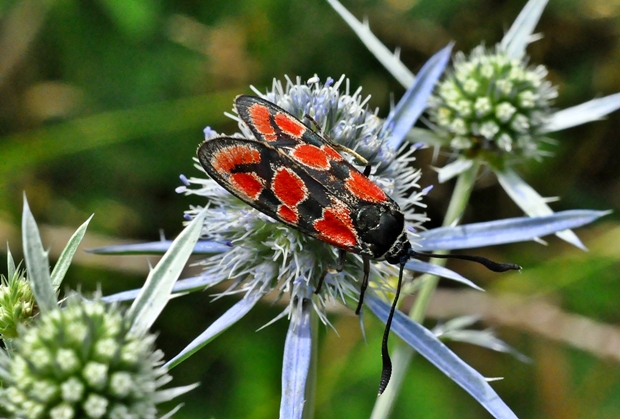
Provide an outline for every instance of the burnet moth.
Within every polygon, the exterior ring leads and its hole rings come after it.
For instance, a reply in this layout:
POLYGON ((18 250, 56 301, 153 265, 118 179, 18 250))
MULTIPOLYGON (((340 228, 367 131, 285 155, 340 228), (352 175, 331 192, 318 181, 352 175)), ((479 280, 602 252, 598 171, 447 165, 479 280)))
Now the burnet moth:
POLYGON ((318 293, 327 272, 342 271, 346 252, 359 254, 363 260, 364 268, 356 314, 360 312, 368 282, 371 260, 383 260, 400 266, 397 289, 383 336, 382 349, 383 367, 379 390, 380 395, 388 384, 392 370, 387 343, 393 315, 399 296, 405 263, 413 256, 451 257, 475 261, 496 272, 521 268, 517 265, 495 263, 485 258, 463 255, 428 255, 413 251, 405 230, 405 217, 399 206, 378 186, 368 178, 371 168, 368 164, 362 174, 342 156, 337 149, 351 154, 360 160, 364 159, 351 150, 337 145, 313 130, 285 110, 266 100, 255 96, 241 95, 235 99, 235 108, 241 120, 251 131, 255 138, 218 137, 204 141, 197 150, 198 159, 209 176, 232 194, 261 212, 312 237, 337 247, 339 251, 337 266, 327 270, 320 276, 316 289, 318 293))

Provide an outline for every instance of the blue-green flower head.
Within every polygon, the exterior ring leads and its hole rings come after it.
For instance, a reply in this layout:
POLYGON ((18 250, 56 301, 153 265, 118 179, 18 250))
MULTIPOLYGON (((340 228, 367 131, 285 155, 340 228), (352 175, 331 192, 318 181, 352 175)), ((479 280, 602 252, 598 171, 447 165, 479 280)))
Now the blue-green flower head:
POLYGON ((106 305, 101 302, 85 302, 75 297, 70 299, 66 308, 44 313, 32 327, 23 330, 14 342, 16 350, 13 356, 4 365, 6 377, 2 376, 4 387, 0 392, 0 403, 10 412, 11 417, 31 419, 44 418, 60 419, 83 418, 157 418, 158 388, 170 379, 162 365, 163 354, 154 348, 155 335, 137 335, 129 332, 130 324, 115 305, 106 305))
MULTIPOLYGON (((187 182, 199 188, 182 187, 180 191, 205 196, 209 203, 209 213, 203 232, 204 239, 231 244, 230 251, 212 256, 204 260, 205 273, 215 283, 231 279, 236 280, 229 292, 239 292, 257 290, 266 292, 275 289, 292 297, 288 312, 294 312, 298 302, 311 297, 323 272, 337 264, 337 252, 334 247, 299 232, 254 209, 227 192, 213 180, 192 178, 187 182)), ((307 83, 287 79, 285 84, 275 80, 271 90, 265 93, 255 92, 286 110, 314 129, 326 134, 333 142, 350 148, 369 161, 373 168, 381 166, 383 170, 373 172, 370 178, 398 203, 410 225, 417 226, 425 219, 424 215, 414 211, 414 207, 420 207, 423 192, 415 190, 420 172, 411 167, 413 147, 390 162, 381 159, 394 157, 396 152, 386 153, 389 131, 384 129, 383 120, 367 109, 368 98, 362 98, 359 89, 350 95, 348 80, 342 78, 336 82, 329 78, 323 85, 316 76, 307 83)), ((341 273, 328 275, 314 303, 321 315, 326 301, 348 297, 356 300, 363 267, 361 256, 346 257, 345 269, 341 273)), ((394 267, 379 262, 371 266, 371 280, 379 284, 387 284, 387 278, 397 272, 394 267)), ((253 138, 250 130, 240 121, 238 137, 253 138)), ((213 130, 207 129, 204 134, 207 139, 219 136, 213 130)), ((199 209, 192 209, 187 213, 192 218, 199 209)), ((356 163, 350 155, 343 153, 352 163, 356 163)))
POLYGON ((499 45, 492 51, 480 45, 467 56, 461 52, 455 54, 453 68, 440 83, 431 99, 428 112, 437 132, 447 145, 464 157, 485 160, 493 165, 501 167, 506 159, 541 157, 540 143, 543 138, 544 128, 550 117, 552 100, 557 97, 557 91, 546 78, 548 72, 544 66, 529 67, 526 59, 510 58, 499 45))

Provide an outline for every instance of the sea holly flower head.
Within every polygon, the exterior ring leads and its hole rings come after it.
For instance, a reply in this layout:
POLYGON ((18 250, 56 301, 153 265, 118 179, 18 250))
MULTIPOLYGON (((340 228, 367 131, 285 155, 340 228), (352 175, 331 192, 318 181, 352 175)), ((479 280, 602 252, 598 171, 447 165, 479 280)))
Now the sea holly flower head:
POLYGON ((526 59, 511 58, 499 44, 491 51, 482 45, 475 48, 468 56, 461 52, 456 53, 453 60, 453 67, 439 84, 429 103, 428 113, 438 136, 448 146, 466 158, 483 160, 494 166, 502 167, 506 158, 514 161, 519 158, 539 157, 544 154, 539 148, 544 132, 544 128, 551 115, 551 102, 557 95, 557 91, 545 78, 547 71, 543 65, 528 67, 526 59))
MULTIPOLYGON (((19 324, 17 336, 0 349, 0 415, 10 418, 29 419, 49 418, 56 419, 88 418, 131 419, 154 419, 159 417, 156 406, 192 389, 195 385, 161 390, 171 379, 162 361, 163 353, 154 348, 155 338, 148 330, 168 300, 171 286, 184 266, 198 238, 203 215, 199 215, 171 245, 171 250, 153 270, 147 279, 146 291, 137 298, 126 313, 120 311, 117 304, 106 305, 98 296, 94 301, 87 301, 76 293, 58 302, 57 290, 85 233, 90 218, 73 234, 50 274, 48 252, 44 250, 37 225, 24 196, 22 235, 29 289, 39 311, 33 321, 19 324)), ((8 248, 8 278, 24 279, 21 271, 14 263, 8 248)), ((178 407, 162 417, 168 418, 178 407)))
POLYGON ((107 305, 99 301, 87 302, 74 295, 69 300, 65 309, 44 313, 34 326, 28 329, 14 342, 16 351, 8 366, 8 375, 3 377, 4 387, 0 394, 4 406, 16 418, 156 418, 157 411, 156 406, 159 387, 170 380, 166 369, 162 367, 163 352, 154 349, 155 335, 130 333, 131 324, 115 305, 107 305))
MULTIPOLYGON (((328 275, 316 299, 312 298, 321 275, 327 268, 337 265, 337 252, 334 247, 306 235, 275 220, 252 208, 219 186, 214 180, 193 178, 187 182, 195 188, 182 187, 180 191, 207 197, 209 204, 209 214, 203 230, 203 238, 232 245, 230 251, 212 256, 202 261, 205 275, 214 279, 213 283, 234 279, 234 283, 224 294, 255 290, 265 292, 275 289, 292 296, 286 313, 292 315, 303 306, 302 301, 311 300, 320 317, 326 322, 325 307, 328 302, 347 297, 357 300, 359 284, 363 270, 362 258, 356 255, 347 257, 343 272, 328 275)), ((402 152, 397 158, 386 141, 391 131, 384 129, 383 120, 367 109, 368 98, 361 97, 361 89, 350 92, 349 81, 343 77, 336 81, 329 79, 323 84, 315 77, 308 83, 287 78, 285 82, 274 81, 271 91, 257 94, 281 107, 312 127, 313 123, 334 143, 352 149, 368 161, 371 166, 382 168, 369 177, 398 203, 404 211, 406 220, 415 227, 425 220, 425 215, 413 210, 424 205, 420 201, 424 192, 415 189, 420 175, 412 166, 414 147, 402 152)), ((386 288, 388 279, 398 271, 393 267, 372 264, 370 274, 372 283, 386 288)), ((238 136, 252 138, 252 132, 240 121, 238 136)), ((210 129, 205 129, 206 140, 220 136, 210 129)), ((195 209, 188 212, 190 218, 195 214, 195 209)))

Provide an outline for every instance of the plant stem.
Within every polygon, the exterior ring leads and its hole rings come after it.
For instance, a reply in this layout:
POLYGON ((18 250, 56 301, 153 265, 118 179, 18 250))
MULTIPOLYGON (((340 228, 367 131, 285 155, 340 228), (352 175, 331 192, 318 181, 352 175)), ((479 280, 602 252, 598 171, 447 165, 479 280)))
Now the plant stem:
MULTIPOLYGON (((415 351, 408 345, 399 342, 392 355, 393 371, 390 383, 383 394, 377 400, 370 419, 384 419, 389 417, 393 405, 402 387, 403 381, 415 351)), ((468 203, 478 172, 480 164, 475 162, 472 167, 459 176, 454 190, 442 225, 449 226, 458 224, 468 203)), ((419 323, 423 322, 428 305, 439 281, 437 276, 425 274, 420 279, 422 285, 414 304, 409 313, 409 317, 419 323)), ((432 263, 441 266, 445 265, 446 259, 431 259, 432 263)), ((437 251, 438 254, 445 254, 445 251, 437 251)))
POLYGON ((311 326, 311 343, 312 341, 311 357, 306 385, 305 393, 306 403, 305 401, 302 417, 304 419, 310 419, 314 417, 314 413, 316 398, 317 369, 318 361, 318 343, 319 317, 315 310, 311 310, 310 318, 311 326))

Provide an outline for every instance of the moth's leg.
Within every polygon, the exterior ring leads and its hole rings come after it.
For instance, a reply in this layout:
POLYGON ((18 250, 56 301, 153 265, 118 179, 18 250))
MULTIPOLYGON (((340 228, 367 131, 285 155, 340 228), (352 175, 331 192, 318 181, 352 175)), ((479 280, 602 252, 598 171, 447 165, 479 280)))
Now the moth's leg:
POLYGON ((363 172, 364 176, 368 177, 371 173, 371 168, 372 168, 370 164, 368 162, 365 167, 363 172))
POLYGON ((368 286, 368 281, 370 269, 370 258, 366 256, 363 256, 364 269, 363 278, 361 285, 360 291, 360 295, 357 308, 356 309, 356 314, 359 315, 363 304, 364 295, 366 290, 368 286))
POLYGON ((338 249, 338 254, 337 265, 334 267, 329 267, 325 269, 322 273, 315 291, 315 295, 319 293, 322 286, 325 278, 328 273, 337 273, 341 272, 344 268, 345 258, 347 252, 341 249, 338 249))

